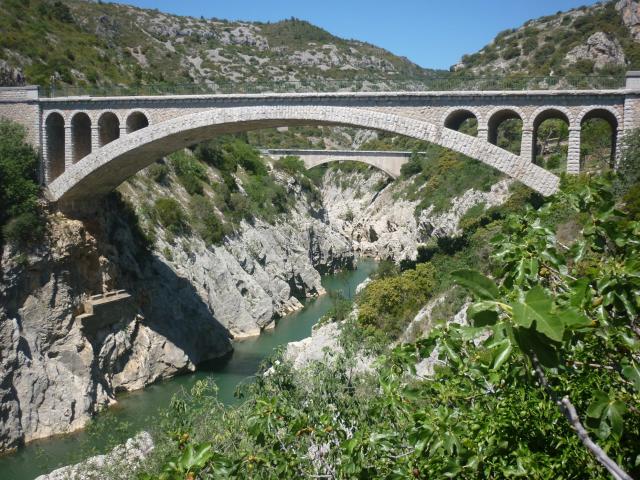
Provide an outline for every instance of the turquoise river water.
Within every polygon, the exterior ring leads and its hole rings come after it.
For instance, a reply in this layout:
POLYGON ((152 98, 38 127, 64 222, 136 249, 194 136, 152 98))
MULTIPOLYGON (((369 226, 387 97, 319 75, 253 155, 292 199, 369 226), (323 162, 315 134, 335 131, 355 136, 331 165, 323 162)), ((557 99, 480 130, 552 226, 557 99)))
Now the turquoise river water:
MULTIPOLYGON (((196 381, 205 378, 213 378, 219 389, 219 397, 222 402, 231 404, 237 401, 233 394, 237 385, 255 374, 261 362, 270 355, 276 347, 308 337, 314 324, 331 308, 333 301, 330 294, 306 301, 303 309, 279 320, 275 329, 252 339, 235 342, 233 354, 225 364, 209 370, 201 370, 152 385, 143 390, 119 395, 117 404, 98 416, 96 426, 98 433, 90 434, 85 431, 33 442, 11 454, 0 456, 0 480, 31 480, 60 466, 76 463, 86 456, 104 453, 107 444, 126 439, 153 423, 158 412, 168 406, 173 395, 191 387, 196 381), (109 435, 109 443, 103 436, 109 435)), ((358 285, 376 269, 378 263, 367 259, 360 259, 355 270, 325 276, 321 282, 329 293, 340 293, 348 298, 352 298, 358 285)))

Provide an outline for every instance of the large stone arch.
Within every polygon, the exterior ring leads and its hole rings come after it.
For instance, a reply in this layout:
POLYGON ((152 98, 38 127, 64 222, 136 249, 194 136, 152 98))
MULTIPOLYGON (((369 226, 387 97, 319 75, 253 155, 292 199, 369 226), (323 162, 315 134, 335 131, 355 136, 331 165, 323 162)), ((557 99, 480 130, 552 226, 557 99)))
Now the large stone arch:
POLYGON ((125 180, 160 157, 187 146, 209 139, 218 134, 284 126, 312 124, 352 126, 389 132, 430 142, 458 152, 487 164, 518 180, 544 195, 551 195, 558 189, 559 177, 507 151, 476 138, 424 121, 388 113, 349 107, 309 106, 296 105, 284 106, 274 105, 220 108, 179 117, 153 125, 125 136, 96 151, 71 168, 47 187, 47 195, 50 200, 80 205, 84 202, 108 193, 125 180))

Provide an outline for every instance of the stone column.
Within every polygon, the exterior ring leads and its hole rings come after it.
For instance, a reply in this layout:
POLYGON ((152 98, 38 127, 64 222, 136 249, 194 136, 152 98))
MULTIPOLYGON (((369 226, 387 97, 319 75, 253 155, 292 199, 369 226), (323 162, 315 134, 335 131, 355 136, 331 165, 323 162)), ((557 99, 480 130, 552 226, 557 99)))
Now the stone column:
POLYGON ((41 168, 42 182, 44 185, 48 185, 50 181, 49 154, 48 141, 49 141, 47 133, 46 128, 42 127, 41 140, 42 144, 41 149, 41 160, 42 158, 41 168))
POLYGON ((488 127, 485 123, 484 125, 479 124, 477 130, 477 138, 486 141, 488 141, 488 127))
POLYGON ((65 171, 69 170, 69 169, 73 164, 73 151, 72 132, 71 125, 66 125, 66 123, 64 127, 65 135, 65 171))
POLYGON ((618 168, 620 163, 623 151, 624 133, 623 129, 619 128, 614 133, 612 140, 613 144, 612 146, 613 150, 612 155, 614 168, 618 168))
POLYGON ((534 161, 534 154, 533 133, 533 129, 523 129, 521 139, 521 146, 520 155, 522 159, 530 163, 534 161))
POLYGON ((580 173, 580 141, 581 131, 580 127, 570 127, 569 132, 568 148, 567 161, 567 174, 576 174, 580 173))
POLYGON ((127 131, 126 124, 125 125, 121 124, 119 128, 120 128, 120 134, 119 138, 122 138, 127 135, 127 131))
POLYGON ((99 147, 100 149, 99 132, 99 127, 96 125, 92 125, 91 128, 91 152, 95 152, 99 147))

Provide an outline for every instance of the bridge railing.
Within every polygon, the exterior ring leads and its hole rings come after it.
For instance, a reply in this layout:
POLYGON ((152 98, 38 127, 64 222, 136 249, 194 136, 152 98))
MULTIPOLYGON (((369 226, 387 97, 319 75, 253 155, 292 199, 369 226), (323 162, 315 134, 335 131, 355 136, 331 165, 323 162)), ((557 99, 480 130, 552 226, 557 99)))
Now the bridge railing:
POLYGON ((220 82, 177 84, 152 84, 121 86, 59 86, 41 87, 41 95, 47 97, 92 96, 153 96, 176 95, 227 94, 338 92, 441 91, 542 90, 563 90, 622 89, 625 84, 625 76, 617 76, 519 77, 467 77, 453 76, 431 77, 418 80, 404 81, 378 80, 374 79, 326 80, 311 79, 300 81, 254 82, 220 82))

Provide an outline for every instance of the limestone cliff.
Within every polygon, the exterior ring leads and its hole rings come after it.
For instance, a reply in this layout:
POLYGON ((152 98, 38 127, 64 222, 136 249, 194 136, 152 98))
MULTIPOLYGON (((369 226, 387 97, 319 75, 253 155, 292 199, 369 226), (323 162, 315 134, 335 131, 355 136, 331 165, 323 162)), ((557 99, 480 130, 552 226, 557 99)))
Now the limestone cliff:
POLYGON ((192 286, 155 257, 141 249, 130 226, 118 217, 118 206, 112 202, 98 219, 84 222, 53 214, 49 219, 50 233, 45 243, 28 254, 16 254, 8 247, 3 251, 0 312, 0 396, 1 400, 0 449, 12 448, 23 442, 81 428, 95 411, 113 402, 116 391, 138 389, 159 379, 194 369, 199 362, 225 354, 231 349, 227 331, 215 318, 192 286), (90 303, 89 295, 107 292, 116 287, 127 289, 131 297, 124 300, 120 297, 100 307, 109 314, 96 325, 97 316, 83 315, 83 304, 90 303))
MULTIPOLYGON (((323 211, 315 212, 299 194, 291 213, 272 225, 260 220, 242 223, 238 232, 226 238, 222 245, 208 248, 198 237, 170 242, 162 232, 152 250, 147 247, 131 208, 116 195, 106 201, 96 218, 75 221, 60 214, 50 214, 47 240, 26 255, 5 247, 2 255, 0 288, 0 451, 28 441, 82 428, 95 412, 115 401, 116 392, 139 389, 155 381, 194 369, 198 363, 229 353, 232 337, 254 335, 273 325, 273 319, 301 307, 299 299, 323 293, 319 273, 351 265, 353 258, 347 239, 331 228, 323 211), (127 293, 112 295, 107 294, 120 289, 127 293)), ((135 202, 134 188, 128 195, 135 202)))
POLYGON ((452 199, 448 209, 437 213, 431 205, 416 215, 416 208, 419 202, 407 200, 403 192, 406 183, 401 179, 391 182, 385 174, 376 170, 349 172, 342 172, 338 169, 329 169, 323 180, 323 200, 330 222, 346 236, 351 239, 353 250, 363 255, 381 259, 390 259, 398 262, 405 259, 416 259, 418 246, 434 237, 452 237, 460 234, 459 221, 469 209, 482 203, 486 208, 503 203, 508 198, 511 181, 507 179, 496 182, 488 192, 471 189, 452 199))

